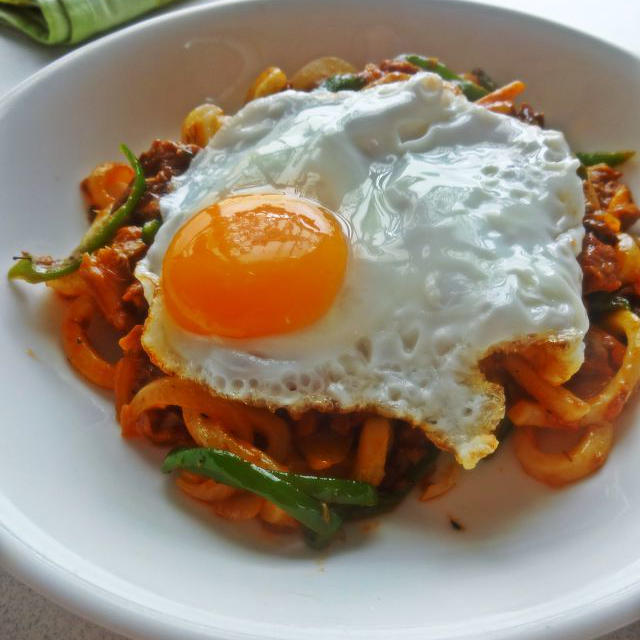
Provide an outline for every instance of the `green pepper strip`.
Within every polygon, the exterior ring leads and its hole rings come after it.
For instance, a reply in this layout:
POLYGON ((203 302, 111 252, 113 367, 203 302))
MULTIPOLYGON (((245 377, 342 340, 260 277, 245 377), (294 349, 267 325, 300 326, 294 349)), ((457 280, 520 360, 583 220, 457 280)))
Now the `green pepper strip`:
POLYGON ((97 249, 106 245, 113 237, 119 228, 126 223, 140 199, 145 188, 145 180, 142 168, 138 160, 128 147, 123 144, 120 148, 134 170, 135 174, 131 191, 126 201, 107 217, 101 218, 92 225, 79 244, 69 257, 65 259, 51 261, 47 259, 39 258, 26 254, 16 262, 8 272, 9 279, 22 279, 31 283, 37 283, 57 279, 73 272, 80 267, 83 253, 91 253, 97 249))
POLYGON ((603 163, 613 167, 623 163, 631 158, 635 155, 635 151, 627 150, 620 150, 622 151, 610 152, 601 151, 588 153, 582 152, 575 153, 577 157, 584 166, 590 166, 603 163))
MULTIPOLYGON (((358 520, 373 517, 391 511, 406 497, 427 472, 435 460, 439 451, 433 446, 418 462, 409 469, 402 488, 389 492, 378 491, 378 498, 377 503, 371 506, 347 505, 335 507, 335 509, 344 520, 358 520)), ((303 533, 306 544, 315 549, 322 549, 330 543, 335 534, 321 534, 306 529, 303 533)))
POLYGON ((158 218, 148 221, 143 225, 141 235, 143 242, 148 245, 151 245, 154 239, 157 232, 162 224, 162 220, 158 218))
POLYGON ((165 459, 162 469, 166 473, 179 469, 206 476, 227 485, 252 492, 274 503, 313 532, 322 536, 331 536, 342 526, 342 520, 338 514, 324 503, 309 495, 289 481, 281 478, 273 472, 254 465, 227 451, 208 448, 194 448, 192 449, 178 449, 170 452, 165 459))
POLYGON ((400 57, 414 65, 437 74, 444 79, 450 81, 458 86, 470 101, 474 101, 488 94, 488 91, 474 82, 464 79, 450 69, 436 58, 429 58, 414 54, 408 54, 400 57))
POLYGON ((337 478, 304 475, 288 472, 272 471, 271 473, 277 477, 290 483, 311 496, 321 501, 334 504, 373 506, 377 504, 378 496, 376 489, 368 483, 337 478))
POLYGON ((486 90, 490 93, 497 89, 497 85, 495 81, 482 69, 475 69, 471 72, 477 80, 477 84, 481 87, 486 90))
POLYGON ((348 90, 357 91, 363 88, 366 84, 365 80, 362 76, 355 74, 337 74, 327 78, 321 85, 321 87, 333 92, 348 90))

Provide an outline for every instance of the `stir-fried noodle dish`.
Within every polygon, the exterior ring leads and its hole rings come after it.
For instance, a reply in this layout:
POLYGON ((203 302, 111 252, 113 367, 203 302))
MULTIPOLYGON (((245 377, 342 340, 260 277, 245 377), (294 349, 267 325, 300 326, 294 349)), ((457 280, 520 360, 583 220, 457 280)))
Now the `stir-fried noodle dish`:
POLYGON ((543 115, 519 99, 526 86, 519 79, 499 86, 481 68, 458 75, 436 58, 406 54, 358 69, 333 56, 312 61, 289 77, 277 66, 264 69, 249 88, 244 106, 231 116, 209 102, 196 107, 184 118, 181 141, 156 140, 139 157, 122 145, 127 162, 99 164, 80 185, 88 208, 90 228, 66 259, 24 254, 15 258, 8 277, 48 285, 65 303, 61 342, 70 364, 90 383, 113 391, 116 415, 124 438, 141 438, 168 449, 163 468, 188 497, 208 504, 216 515, 233 521, 256 519, 275 532, 300 532, 311 547, 327 546, 346 521, 387 513, 415 488, 421 501, 433 500, 455 486, 458 468, 471 469, 508 441, 524 472, 554 488, 588 477, 605 463, 615 438, 615 423, 640 377, 640 249, 633 229, 640 213, 618 167, 634 156, 630 151, 572 152, 561 132, 545 128, 543 115), (115 362, 93 340, 96 326, 109 325, 118 341, 119 357, 115 362))

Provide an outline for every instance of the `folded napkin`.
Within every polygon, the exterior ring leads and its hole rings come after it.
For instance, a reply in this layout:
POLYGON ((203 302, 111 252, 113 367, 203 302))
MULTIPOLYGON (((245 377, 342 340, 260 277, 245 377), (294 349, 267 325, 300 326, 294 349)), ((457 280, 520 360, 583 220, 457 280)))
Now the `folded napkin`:
POLYGON ((5 23, 18 29, 39 42, 46 44, 74 44, 99 32, 104 31, 129 20, 141 14, 169 3, 174 0, 0 0, 0 24, 5 23))

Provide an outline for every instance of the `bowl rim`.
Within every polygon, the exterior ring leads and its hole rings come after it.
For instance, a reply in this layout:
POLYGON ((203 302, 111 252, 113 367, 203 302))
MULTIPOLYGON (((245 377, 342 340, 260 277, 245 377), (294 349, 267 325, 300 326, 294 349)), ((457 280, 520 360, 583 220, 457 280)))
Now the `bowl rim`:
MULTIPOLYGON (((80 575, 67 566, 55 561, 18 536, 4 521, 0 521, 0 565, 19 580, 64 608, 111 631, 133 637, 155 640, 172 640, 177 636, 185 640, 206 640, 215 637, 221 640, 264 640, 268 638, 298 638, 302 628, 259 625, 243 630, 199 624, 184 617, 135 602, 80 575)), ((640 617, 640 563, 636 563, 634 581, 619 586, 603 597, 568 609, 552 618, 541 618, 483 633, 483 638, 499 640, 538 640, 542 632, 547 640, 586 640, 629 624, 640 617)), ((215 13, 229 7, 236 11, 249 11, 258 6, 273 3, 285 6, 304 3, 312 4, 315 0, 213 0, 206 4, 176 9, 137 22, 97 38, 62 55, 16 85, 0 98, 0 119, 33 86, 87 53, 109 47, 139 32, 151 30, 170 21, 183 20, 199 14, 215 13)), ((527 22, 535 29, 547 29, 607 50, 612 55, 622 57, 640 66, 640 56, 615 44, 553 20, 516 10, 469 0, 407 0, 415 3, 454 7, 462 11, 480 12, 498 17, 527 22)), ((383 635, 372 635, 370 631, 345 630, 335 637, 345 638, 396 637, 387 630, 381 630, 383 635)), ((27 519, 0 492, 0 514, 14 513, 28 523, 27 519)), ((399 636, 406 640, 425 638, 425 629, 402 629, 399 636)), ((326 631, 305 627, 304 632, 313 639, 322 640, 326 631)), ((473 630, 454 636, 460 640, 470 640, 476 635, 473 630)), ((348 0, 353 4, 365 5, 368 0, 348 0)), ((51 539, 51 546, 63 549, 62 545, 51 539)), ((342 0, 328 0, 337 4, 342 0)))

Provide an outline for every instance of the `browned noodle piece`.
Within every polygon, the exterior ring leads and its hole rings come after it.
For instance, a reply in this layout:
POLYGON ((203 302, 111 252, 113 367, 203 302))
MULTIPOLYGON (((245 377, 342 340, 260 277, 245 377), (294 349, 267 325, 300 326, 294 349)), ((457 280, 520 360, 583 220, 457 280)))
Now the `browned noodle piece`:
POLYGON ((112 389, 114 385, 114 366, 99 356, 92 346, 87 335, 87 329, 97 310, 91 298, 87 296, 81 296, 71 301, 68 307, 62 325, 62 337, 64 350, 72 366, 86 378, 95 384, 105 388, 112 389))
POLYGON ((285 466, 275 460, 266 453, 249 442, 233 435, 226 430, 218 421, 203 415, 199 411, 188 408, 183 408, 183 417, 190 434, 199 446, 226 450, 237 455, 250 462, 266 469, 285 470, 285 466))
POLYGON ((587 426, 584 434, 578 443, 566 452, 545 452, 540 449, 536 440, 536 427, 520 427, 515 431, 514 440, 515 452, 520 463, 526 472, 534 478, 551 486, 558 487, 577 481, 594 472, 604 464, 612 447, 614 430, 611 423, 604 422, 587 426))

